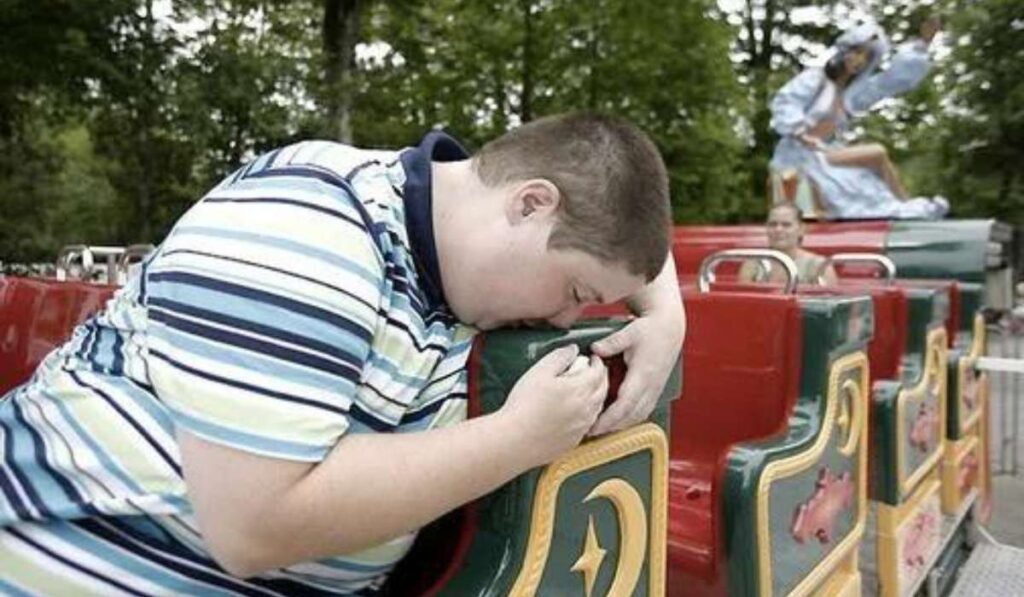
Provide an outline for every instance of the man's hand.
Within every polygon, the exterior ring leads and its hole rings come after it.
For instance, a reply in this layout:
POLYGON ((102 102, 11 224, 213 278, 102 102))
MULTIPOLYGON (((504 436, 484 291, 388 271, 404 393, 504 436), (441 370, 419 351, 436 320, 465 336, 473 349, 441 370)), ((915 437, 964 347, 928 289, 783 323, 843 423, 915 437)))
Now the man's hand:
POLYGON ((633 320, 622 330, 592 345, 592 350, 605 358, 621 353, 627 366, 627 374, 619 389, 616 401, 604 412, 590 431, 590 435, 598 435, 620 430, 637 424, 647 419, 653 410, 673 368, 678 363, 683 337, 684 326, 681 310, 672 318, 652 314, 639 317, 633 320))
POLYGON ((627 366, 626 376, 619 389, 617 400, 600 416, 589 435, 599 435, 626 428, 646 420, 652 412, 673 368, 678 363, 686 328, 685 313, 679 291, 674 262, 670 254, 661 273, 647 288, 631 302, 639 316, 621 330, 593 344, 591 348, 595 354, 607 358, 621 353, 627 366))
POLYGON ((580 349, 573 344, 553 351, 536 362, 516 383, 498 415, 513 423, 511 427, 520 438, 520 446, 536 467, 545 464, 578 445, 597 418, 608 392, 608 371, 599 357, 595 356, 575 362, 580 349))

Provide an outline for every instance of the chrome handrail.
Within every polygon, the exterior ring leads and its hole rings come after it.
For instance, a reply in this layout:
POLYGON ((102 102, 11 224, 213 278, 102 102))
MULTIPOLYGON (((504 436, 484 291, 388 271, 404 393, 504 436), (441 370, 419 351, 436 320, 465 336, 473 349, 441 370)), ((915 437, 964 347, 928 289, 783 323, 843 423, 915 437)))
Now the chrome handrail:
POLYGON ((58 253, 56 261, 56 277, 58 281, 63 281, 67 280, 71 265, 76 258, 80 259, 82 264, 82 272, 79 279, 87 279, 92 271, 94 266, 94 257, 90 249, 86 245, 78 244, 64 246, 58 253))
POLYGON ((135 264, 140 263, 156 248, 151 244, 134 244, 125 248, 118 259, 117 268, 119 277, 118 284, 124 284, 129 277, 131 269, 135 264))
POLYGON ((895 281, 897 274, 896 264, 888 257, 884 255, 873 253, 851 252, 849 253, 837 253, 827 257, 825 264, 821 268, 822 272, 826 271, 829 266, 838 263, 865 263, 877 265, 883 272, 887 285, 892 285, 895 281))
POLYGON ((780 264, 787 277, 782 291, 786 294, 795 294, 798 278, 798 270, 795 261, 784 253, 771 249, 729 249, 714 253, 703 260, 699 269, 698 288, 701 292, 709 292, 711 284, 716 281, 714 270, 721 263, 755 259, 769 262, 774 261, 780 264))
POLYGON ((93 281, 95 276, 99 271, 99 260, 105 262, 105 282, 112 285, 121 285, 127 280, 130 267, 136 262, 142 261, 154 248, 151 244, 138 244, 127 247, 105 246, 89 246, 82 244, 64 246, 58 254, 56 265, 56 279, 63 281, 67 280, 72 273, 73 263, 79 259, 81 263, 81 271, 72 277, 85 281, 93 281))
POLYGON ((115 285, 119 283, 118 263, 121 256, 125 250, 123 247, 103 246, 90 246, 89 249, 95 256, 104 258, 106 263, 106 280, 108 284, 115 285))

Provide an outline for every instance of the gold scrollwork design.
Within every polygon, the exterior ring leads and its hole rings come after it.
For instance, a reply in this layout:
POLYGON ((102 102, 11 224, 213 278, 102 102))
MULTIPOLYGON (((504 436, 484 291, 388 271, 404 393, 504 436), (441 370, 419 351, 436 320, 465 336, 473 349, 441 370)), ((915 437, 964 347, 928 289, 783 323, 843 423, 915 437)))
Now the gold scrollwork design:
POLYGON ((944 424, 946 413, 946 331, 944 327, 937 327, 929 332, 926 341, 925 356, 925 370, 914 388, 903 388, 897 399, 896 454, 899 488, 902 496, 907 497, 917 485, 941 459, 944 443, 944 430, 940 427, 936 432, 937 442, 930 455, 911 472, 906 471, 906 446, 909 433, 905 415, 906 409, 923 402, 931 396, 936 396, 937 400, 935 415, 940 425, 944 424))
POLYGON ((848 457, 853 456, 857 449, 861 432, 861 428, 864 424, 866 405, 862 399, 862 387, 852 378, 848 378, 841 385, 839 398, 840 402, 839 406, 840 410, 836 423, 840 431, 839 439, 840 444, 838 449, 842 455, 848 457))
MULTIPOLYGON (((664 595, 667 536, 667 498, 668 452, 667 438, 661 428, 651 422, 583 444, 545 467, 535 493, 530 530, 523 564, 509 594, 514 597, 530 597, 536 594, 547 563, 554 529, 557 497, 563 483, 573 475, 645 450, 651 454, 651 470, 650 516, 643 516, 644 540, 648 566, 648 585, 646 593, 650 595, 664 595)), ((623 527, 629 525, 634 528, 641 522, 636 518, 635 489, 620 479, 608 479, 597 486, 584 501, 598 497, 608 498, 615 506, 623 527)), ((635 567, 637 578, 643 567, 643 554, 639 564, 631 563, 636 557, 629 554, 638 550, 635 536, 619 546, 621 550, 616 575, 623 574, 623 581, 629 581, 635 567)), ((581 567, 591 567, 595 564, 578 561, 581 567)), ((622 528, 623 533, 631 528, 622 528)))
MULTIPOLYGON (((618 563, 608 595, 632 595, 639 580, 643 567, 648 534, 646 509, 642 499, 636 489, 626 481, 620 478, 612 478, 601 483, 584 498, 583 503, 599 498, 607 499, 615 507, 619 528, 619 550, 618 563)), ((591 596, 596 576, 604 557, 605 551, 598 545, 592 517, 590 517, 585 547, 580 557, 570 570, 582 572, 587 597, 591 596)))
MULTIPOLYGON (((843 396, 854 387, 858 388, 857 404, 867 407, 865 390, 868 386, 868 362, 865 352, 856 352, 840 358, 833 363, 830 370, 828 395, 822 429, 810 448, 797 454, 769 463, 763 471, 759 482, 757 502, 757 530, 759 594, 764 597, 773 595, 772 574, 772 538, 768 523, 770 511, 769 505, 771 484, 781 479, 805 472, 819 461, 830 444, 832 434, 838 426, 836 420, 843 396), (847 386, 844 381, 853 381, 855 386, 847 386)), ((790 595, 801 596, 812 594, 848 557, 856 557, 856 550, 865 528, 867 513, 866 473, 867 469, 866 435, 863 424, 858 424, 854 413, 850 426, 855 447, 855 465, 857 484, 855 496, 856 512, 853 527, 830 553, 791 590, 790 595)), ((843 438, 836 441, 841 445, 846 443, 843 438)))

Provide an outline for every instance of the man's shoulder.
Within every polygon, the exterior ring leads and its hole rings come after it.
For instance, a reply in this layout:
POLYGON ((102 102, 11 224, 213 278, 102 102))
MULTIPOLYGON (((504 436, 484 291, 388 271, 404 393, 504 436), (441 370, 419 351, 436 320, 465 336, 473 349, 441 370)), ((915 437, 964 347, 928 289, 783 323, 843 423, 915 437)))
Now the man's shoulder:
POLYGON ((388 168, 396 164, 399 158, 400 150, 382 149, 367 149, 328 140, 306 140, 281 148, 273 163, 275 167, 291 165, 307 165, 326 169, 349 181, 365 169, 376 167, 388 168))

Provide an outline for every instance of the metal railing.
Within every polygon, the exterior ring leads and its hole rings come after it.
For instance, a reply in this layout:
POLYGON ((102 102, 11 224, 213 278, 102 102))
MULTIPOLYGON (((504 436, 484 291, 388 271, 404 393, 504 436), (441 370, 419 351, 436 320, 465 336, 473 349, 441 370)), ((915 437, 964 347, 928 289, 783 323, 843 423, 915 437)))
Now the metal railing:
POLYGON ((61 249, 56 260, 56 279, 61 280, 75 279, 92 282, 104 282, 111 285, 123 285, 135 267, 155 248, 151 244, 137 244, 126 247, 108 247, 102 246, 68 245, 61 249))
POLYGON ((712 284, 716 282, 715 270, 720 264, 728 262, 740 262, 752 260, 765 272, 771 271, 771 262, 778 263, 785 275, 783 294, 794 294, 798 281, 798 272, 795 262, 787 255, 780 251, 769 249, 729 249, 716 252, 704 259, 700 266, 698 276, 698 287, 701 293, 709 292, 712 284))
MULTIPOLYGON (((1019 475, 1020 445, 1019 435, 1021 426, 1020 413, 1020 405, 1022 374, 1009 367, 999 367, 1003 370, 988 370, 991 382, 990 404, 992 409, 990 422, 993 475, 1019 475)), ((996 359, 1014 359, 1018 364, 1024 355, 1024 321, 1015 320, 1011 315, 996 323, 987 326, 988 343, 986 356, 996 359)))

